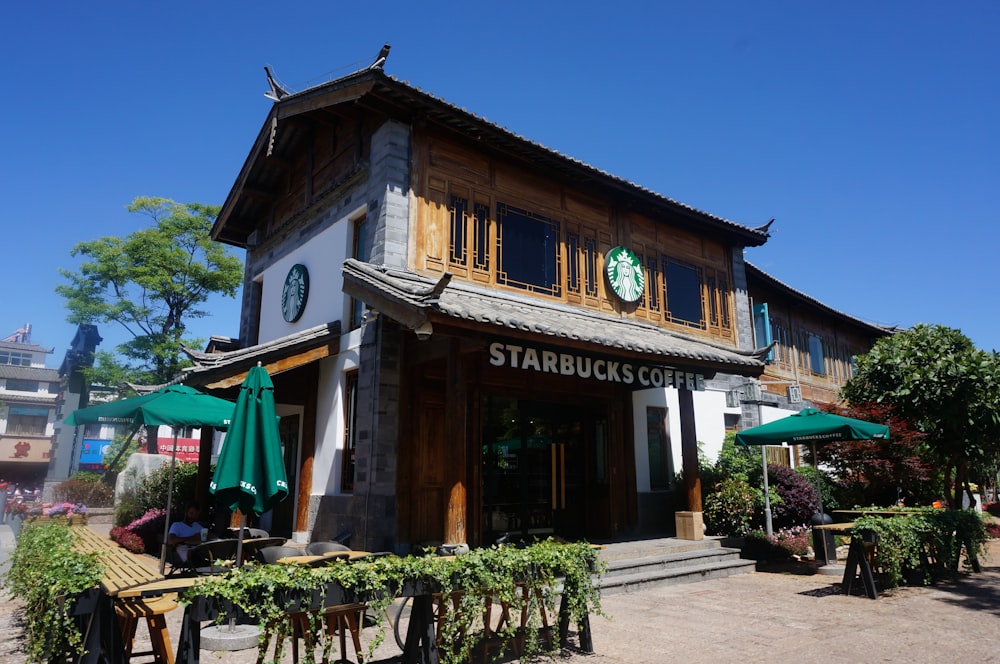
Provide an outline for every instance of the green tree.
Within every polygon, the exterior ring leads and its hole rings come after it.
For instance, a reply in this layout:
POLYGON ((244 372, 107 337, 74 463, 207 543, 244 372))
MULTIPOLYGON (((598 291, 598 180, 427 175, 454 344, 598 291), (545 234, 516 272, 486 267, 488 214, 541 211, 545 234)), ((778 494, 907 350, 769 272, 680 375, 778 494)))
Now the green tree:
POLYGON ((951 508, 961 507, 962 491, 968 491, 970 481, 997 456, 1000 437, 1000 356, 977 349, 960 331, 942 326, 920 324, 911 329, 879 340, 868 354, 858 358, 856 375, 842 388, 842 397, 853 404, 877 403, 886 405, 897 415, 911 422, 925 437, 926 452, 936 468, 942 472, 945 493, 951 508))
POLYGON ((187 322, 209 314, 202 306, 213 293, 234 297, 242 281, 242 261, 210 238, 211 227, 221 208, 197 203, 179 203, 165 198, 139 197, 126 207, 131 212, 152 218, 153 226, 136 231, 124 237, 108 237, 77 243, 70 255, 85 257, 78 271, 59 270, 67 282, 56 287, 56 292, 66 299, 69 323, 116 323, 132 337, 115 348, 115 355, 106 352, 98 353, 90 376, 93 381, 109 385, 119 385, 126 381, 148 384, 160 384, 173 379, 185 364, 181 346, 195 347, 200 341, 184 337, 187 322))

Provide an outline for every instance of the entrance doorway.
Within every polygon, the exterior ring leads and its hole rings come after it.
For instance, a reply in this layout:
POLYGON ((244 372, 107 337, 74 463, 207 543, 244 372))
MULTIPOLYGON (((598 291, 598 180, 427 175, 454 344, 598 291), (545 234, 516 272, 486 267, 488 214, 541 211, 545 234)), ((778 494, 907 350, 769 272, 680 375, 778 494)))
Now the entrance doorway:
POLYGON ((483 396, 481 405, 483 489, 482 510, 483 543, 491 543, 502 537, 523 539, 542 538, 552 535, 571 540, 603 536, 608 529, 609 501, 607 408, 603 406, 527 401, 511 397, 483 396))

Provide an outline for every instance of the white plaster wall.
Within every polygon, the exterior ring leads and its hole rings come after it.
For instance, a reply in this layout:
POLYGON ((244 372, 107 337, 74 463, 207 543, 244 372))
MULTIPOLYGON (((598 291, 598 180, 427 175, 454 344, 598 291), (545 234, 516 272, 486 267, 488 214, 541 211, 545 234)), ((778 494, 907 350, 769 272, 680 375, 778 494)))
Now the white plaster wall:
POLYGON ((344 397, 345 373, 357 369, 359 357, 360 330, 355 330, 342 336, 340 352, 336 357, 321 360, 318 383, 316 443, 313 468, 312 495, 332 495, 341 493, 341 473, 344 451, 344 397))
POLYGON ((286 336, 292 333, 330 322, 344 319, 347 306, 343 292, 342 265, 351 249, 353 238, 353 227, 350 222, 357 214, 353 212, 340 219, 329 228, 269 266, 261 275, 255 275, 255 280, 262 278, 262 292, 259 339, 262 343, 286 336), (309 289, 306 305, 301 318, 293 323, 285 322, 281 310, 281 292, 289 269, 296 264, 302 264, 307 268, 309 276, 309 289))
MULTIPOLYGON (((633 430, 635 434, 636 486, 638 492, 650 492, 648 456, 646 434, 646 407, 667 407, 667 432, 669 437, 675 472, 680 472, 683 466, 680 415, 677 389, 651 389, 633 392, 633 430)), ((708 390, 694 393, 696 439, 703 443, 703 452, 713 463, 718 457, 725 438, 725 414, 740 414, 740 408, 726 408, 725 392, 708 390)))

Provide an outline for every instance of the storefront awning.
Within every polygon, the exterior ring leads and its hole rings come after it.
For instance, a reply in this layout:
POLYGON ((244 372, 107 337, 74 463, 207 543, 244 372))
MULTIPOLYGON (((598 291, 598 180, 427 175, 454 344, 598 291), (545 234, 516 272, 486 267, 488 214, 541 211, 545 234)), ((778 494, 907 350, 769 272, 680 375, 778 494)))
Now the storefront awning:
POLYGON ((748 376, 760 375, 768 348, 742 351, 671 332, 661 327, 632 319, 623 319, 562 304, 463 283, 452 283, 449 274, 436 281, 409 271, 347 259, 344 265, 344 292, 422 336, 432 334, 436 324, 465 325, 507 334, 529 335, 552 345, 570 345, 598 352, 638 356, 650 362, 698 367, 748 376))
POLYGON ((205 353, 185 349, 185 353, 193 360, 194 366, 187 368, 182 382, 189 385, 211 389, 220 389, 241 385, 250 368, 260 363, 272 376, 332 355, 336 355, 339 351, 341 328, 339 320, 304 330, 284 337, 250 347, 225 352, 205 353))

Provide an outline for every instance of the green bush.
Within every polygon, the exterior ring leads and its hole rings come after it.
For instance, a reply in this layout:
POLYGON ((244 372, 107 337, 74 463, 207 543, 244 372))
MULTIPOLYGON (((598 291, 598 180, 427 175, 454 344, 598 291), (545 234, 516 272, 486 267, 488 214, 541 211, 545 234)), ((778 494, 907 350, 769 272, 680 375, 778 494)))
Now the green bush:
POLYGON ((936 579, 954 577, 961 566, 963 545, 967 545, 978 558, 984 553, 987 534, 982 518, 973 510, 946 510, 930 508, 905 509, 901 515, 892 517, 862 516, 855 520, 854 533, 871 533, 875 540, 875 565, 883 574, 883 585, 894 588, 902 583, 910 571, 924 570, 924 584, 936 579))
POLYGON ((82 503, 90 507, 110 507, 114 505, 114 488, 102 482, 100 476, 92 473, 79 473, 56 486, 53 491, 56 501, 78 504, 82 503))
POLYGON ((3 585, 13 596, 24 600, 24 648, 29 662, 63 661, 65 653, 83 654, 84 646, 79 624, 70 614, 74 599, 89 589, 95 588, 104 574, 97 553, 84 554, 73 550, 72 534, 66 524, 54 521, 26 523, 18 538, 17 547, 11 556, 9 568, 3 579, 3 585))
MULTIPOLYGON (((132 490, 124 492, 119 498, 115 514, 115 525, 125 526, 138 519, 151 510, 166 508, 171 469, 169 462, 138 481, 132 490)), ((182 513, 186 504, 195 498, 197 474, 197 464, 178 461, 174 469, 174 481, 171 505, 176 516, 182 513)))
POLYGON ((720 481, 709 495, 705 497, 703 509, 708 528, 716 535, 742 536, 750 532, 758 504, 762 501, 762 492, 740 478, 728 478, 720 481))

